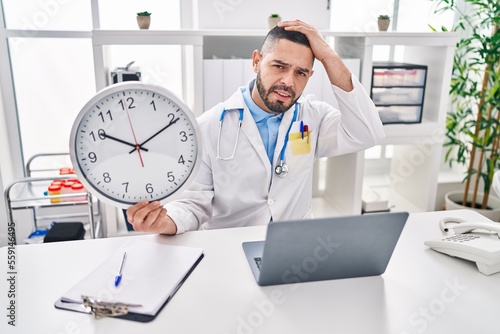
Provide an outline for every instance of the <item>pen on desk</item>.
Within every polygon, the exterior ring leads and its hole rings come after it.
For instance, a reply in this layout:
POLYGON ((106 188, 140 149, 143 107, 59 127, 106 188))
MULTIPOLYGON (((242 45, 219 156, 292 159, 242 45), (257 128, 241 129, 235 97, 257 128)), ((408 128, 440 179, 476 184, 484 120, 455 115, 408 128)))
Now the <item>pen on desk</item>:
POLYGON ((302 140, 304 139, 304 124, 302 120, 300 123, 300 129, 302 140))
POLYGON ((122 278, 122 273, 124 265, 124 264, 126 257, 126 252, 124 252, 120 267, 119 271, 115 278, 115 286, 116 288, 119 284, 122 278))

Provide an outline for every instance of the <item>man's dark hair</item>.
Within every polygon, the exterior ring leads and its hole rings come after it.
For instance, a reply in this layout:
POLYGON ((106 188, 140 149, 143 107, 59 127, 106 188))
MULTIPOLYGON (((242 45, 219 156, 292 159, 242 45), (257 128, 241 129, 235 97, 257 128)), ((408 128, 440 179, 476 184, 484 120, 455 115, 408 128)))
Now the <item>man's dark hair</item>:
POLYGON ((261 48, 261 54, 264 55, 274 50, 279 40, 284 39, 288 40, 295 43, 311 48, 309 41, 306 36, 302 33, 295 31, 288 31, 283 28, 277 26, 269 31, 265 39, 261 48))

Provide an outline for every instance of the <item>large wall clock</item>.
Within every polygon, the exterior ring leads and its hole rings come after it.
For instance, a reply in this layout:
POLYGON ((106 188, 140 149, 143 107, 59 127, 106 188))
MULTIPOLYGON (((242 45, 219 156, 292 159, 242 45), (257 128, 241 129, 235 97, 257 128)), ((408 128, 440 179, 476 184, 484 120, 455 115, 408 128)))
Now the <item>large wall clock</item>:
POLYGON ((195 175, 201 161, 201 142, 197 122, 192 112, 181 100, 168 90, 160 86, 135 82, 125 82, 110 86, 98 92, 82 109, 75 120, 70 137, 70 155, 74 170, 81 181, 90 192, 102 201, 124 209, 142 200, 166 202, 174 198, 189 185, 195 175))

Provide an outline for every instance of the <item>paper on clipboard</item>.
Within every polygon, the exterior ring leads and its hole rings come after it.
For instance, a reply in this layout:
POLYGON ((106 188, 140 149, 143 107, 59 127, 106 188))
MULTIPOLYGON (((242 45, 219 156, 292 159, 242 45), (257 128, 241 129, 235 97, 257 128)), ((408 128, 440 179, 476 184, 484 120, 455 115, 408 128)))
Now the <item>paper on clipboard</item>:
POLYGON ((69 309, 76 310, 74 304, 83 302, 82 296, 89 296, 103 301, 124 303, 131 305, 142 305, 129 307, 129 313, 144 315, 150 320, 155 317, 166 302, 170 299, 203 256, 203 250, 199 248, 166 245, 138 240, 133 240, 126 243, 93 271, 67 292, 56 303, 56 307, 63 308, 66 303, 69 309), (119 285, 115 287, 115 277, 118 272, 125 251, 128 255, 122 271, 122 278, 119 285))

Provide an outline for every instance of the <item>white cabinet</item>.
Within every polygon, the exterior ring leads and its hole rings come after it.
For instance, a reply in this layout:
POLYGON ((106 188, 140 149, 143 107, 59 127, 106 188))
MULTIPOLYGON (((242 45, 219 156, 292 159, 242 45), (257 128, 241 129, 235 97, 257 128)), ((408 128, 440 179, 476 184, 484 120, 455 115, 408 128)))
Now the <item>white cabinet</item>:
MULTIPOLYGON (((359 57, 362 61, 361 80, 366 90, 370 91, 372 66, 375 56, 375 49, 381 47, 389 48, 395 59, 376 59, 384 61, 391 60, 428 66, 427 86, 425 92, 422 122, 418 124, 388 124, 384 126, 386 137, 382 144, 395 145, 390 165, 384 170, 372 171, 365 167, 361 178, 352 182, 355 187, 366 186, 381 189, 388 198, 393 210, 422 211, 435 210, 435 204, 438 174, 445 128, 445 121, 448 103, 448 96, 454 51, 458 36, 454 33, 407 33, 387 32, 385 33, 366 33, 337 35, 332 33, 337 52, 343 57, 359 57)), ((329 183, 327 187, 333 187, 334 183, 329 183)))

